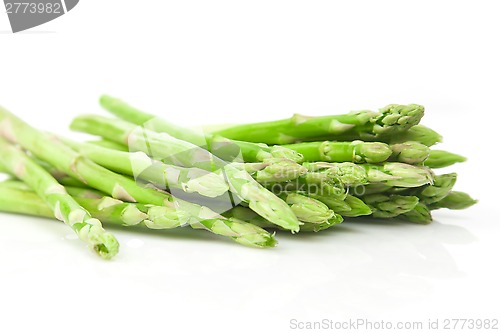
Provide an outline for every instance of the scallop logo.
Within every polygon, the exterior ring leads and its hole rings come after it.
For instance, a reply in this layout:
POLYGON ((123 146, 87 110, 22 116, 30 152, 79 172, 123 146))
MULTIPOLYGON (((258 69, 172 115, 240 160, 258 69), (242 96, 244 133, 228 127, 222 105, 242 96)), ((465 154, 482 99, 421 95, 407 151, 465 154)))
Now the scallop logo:
POLYGON ((4 0, 6 10, 12 30, 14 33, 32 28, 41 25, 67 13, 76 6, 79 0, 4 0))

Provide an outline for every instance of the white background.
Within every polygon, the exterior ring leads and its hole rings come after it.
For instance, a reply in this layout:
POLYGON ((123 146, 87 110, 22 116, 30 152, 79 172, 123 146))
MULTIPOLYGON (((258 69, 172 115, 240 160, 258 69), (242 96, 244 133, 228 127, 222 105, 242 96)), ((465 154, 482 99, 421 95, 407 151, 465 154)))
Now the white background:
POLYGON ((433 225, 423 226, 395 223, 347 223, 326 232, 310 235, 278 234, 279 247, 269 250, 249 249, 194 230, 142 233, 113 229, 122 245, 120 254, 109 263, 98 259, 76 239, 64 224, 45 220, 0 214, 0 332, 82 332, 111 330, 115 332, 181 332, 194 329, 225 332, 290 332, 290 320, 309 321, 364 318, 399 321, 456 318, 499 318, 499 229, 497 196, 498 126, 500 75, 498 39, 500 23, 496 1, 110 1, 83 0, 65 16, 23 33, 11 34, 6 14, 0 12, 0 103, 39 128, 70 134, 66 127, 76 114, 101 112, 96 101, 101 93, 115 94, 145 109, 182 124, 195 125, 283 118, 295 112, 317 115, 367 108, 375 109, 390 103, 418 103, 426 105, 425 123, 446 136, 442 147, 468 156, 469 162, 449 169, 460 173, 457 188, 481 199, 478 205, 466 211, 438 211, 433 225))

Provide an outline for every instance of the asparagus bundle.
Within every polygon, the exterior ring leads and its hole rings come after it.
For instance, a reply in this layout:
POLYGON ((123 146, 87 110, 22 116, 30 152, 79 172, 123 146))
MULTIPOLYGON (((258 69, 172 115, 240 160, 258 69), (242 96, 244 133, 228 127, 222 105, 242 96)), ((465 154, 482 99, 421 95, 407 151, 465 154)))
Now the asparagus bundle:
POLYGON ((400 105, 392 104, 377 111, 359 111, 340 115, 313 117, 296 115, 289 119, 252 124, 223 127, 208 134, 180 127, 110 96, 100 98, 101 106, 120 119, 89 115, 76 117, 71 125, 71 129, 100 137, 87 142, 78 142, 37 130, 0 107, 0 173, 5 173, 16 179, 0 182, 0 211, 61 219, 84 241, 103 258, 112 258, 118 251, 118 241, 101 227, 100 223, 152 229, 169 229, 188 226, 194 229, 203 229, 250 247, 266 248, 276 246, 276 239, 268 230, 275 229, 296 232, 319 232, 344 222, 362 218, 399 220, 426 225, 432 221, 432 211, 438 209, 465 209, 477 203, 468 194, 453 190, 458 176, 454 173, 436 175, 433 170, 465 161, 465 157, 447 151, 428 148, 442 140, 441 134, 419 124, 425 109, 418 104, 400 105))
POLYGON ((72 129, 101 136, 108 140, 127 145, 130 149, 142 151, 154 158, 163 160, 186 167, 197 167, 209 171, 223 171, 231 191, 242 200, 248 202, 250 208, 270 221, 294 232, 298 231, 301 224, 286 203, 274 195, 259 184, 244 170, 239 169, 214 156, 209 152, 189 142, 178 139, 166 134, 160 134, 141 127, 137 127, 124 121, 119 121, 98 116, 87 116, 76 117, 71 125, 72 129))

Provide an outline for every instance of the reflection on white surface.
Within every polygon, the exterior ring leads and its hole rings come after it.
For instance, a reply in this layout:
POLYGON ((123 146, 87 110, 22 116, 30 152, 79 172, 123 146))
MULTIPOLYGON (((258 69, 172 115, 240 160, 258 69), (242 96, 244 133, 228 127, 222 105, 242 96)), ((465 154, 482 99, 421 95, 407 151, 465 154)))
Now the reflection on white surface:
MULTIPOLYGON (((121 229, 114 229, 122 244, 120 255, 111 262, 105 262, 83 250, 81 242, 65 237, 70 232, 61 223, 40 219, 0 215, 1 241, 15 256, 2 254, 0 272, 4 285, 23 286, 23 293, 32 299, 28 305, 17 298, 17 289, 2 290, 4 298, 10 300, 9 311, 14 313, 12 321, 20 309, 33 312, 36 318, 44 313, 35 311, 49 298, 70 304, 92 306, 95 296, 84 288, 74 288, 76 280, 98 287, 114 304, 103 316, 118 316, 134 307, 136 316, 151 318, 146 324, 129 317, 122 319, 130 325, 158 327, 167 313, 177 314, 170 320, 171 326, 187 325, 191 328, 201 328, 205 323, 218 321, 222 312, 225 319, 219 323, 220 330, 229 330, 249 317, 253 318, 241 331, 255 331, 264 321, 270 330, 287 331, 290 318, 309 320, 357 318, 361 317, 425 319, 439 313, 456 314, 463 309, 469 315, 490 314, 498 303, 498 290, 488 290, 488 304, 482 285, 489 286, 498 276, 498 269, 484 258, 485 249, 495 246, 490 237, 494 229, 473 218, 473 212, 459 217, 453 212, 437 212, 435 222, 426 226, 398 222, 362 221, 347 222, 323 233, 292 235, 282 232, 277 235, 280 243, 276 249, 262 250, 246 248, 214 236, 207 232, 184 229, 167 232, 133 232, 121 229), (63 293, 53 290, 67 290, 73 296, 69 298, 63 293), (476 286, 477 290, 463 288, 463 284, 476 286), (454 300, 469 299, 469 306, 454 300), (193 310, 199 320, 191 321, 193 310)), ((62 314, 70 315, 69 310, 61 309, 62 314)))
POLYGON ((393 309, 405 305, 409 298, 415 301, 422 300, 432 292, 432 286, 428 279, 449 279, 463 275, 455 260, 445 246, 449 244, 468 244, 476 239, 467 229, 459 226, 434 223, 430 226, 410 225, 403 223, 379 222, 370 221, 346 223, 328 234, 318 235, 322 253, 316 253, 311 261, 306 257, 312 257, 312 253, 305 253, 296 259, 301 262, 301 269, 297 273, 304 280, 314 277, 314 283, 297 295, 296 303, 305 303, 312 293, 317 300, 308 307, 310 314, 320 310, 324 305, 330 303, 342 313, 349 314, 363 309, 363 303, 369 302, 378 303, 377 311, 393 309), (325 292, 325 285, 336 292, 325 292), (332 303, 332 295, 336 300, 332 303), (324 244, 327 240, 331 244, 324 244))

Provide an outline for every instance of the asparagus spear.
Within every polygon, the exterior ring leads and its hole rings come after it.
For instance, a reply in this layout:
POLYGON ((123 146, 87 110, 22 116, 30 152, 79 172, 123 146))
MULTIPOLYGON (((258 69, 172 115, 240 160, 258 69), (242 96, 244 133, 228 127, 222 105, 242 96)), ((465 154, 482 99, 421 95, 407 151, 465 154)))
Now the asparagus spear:
MULTIPOLYGON (((67 187, 67 191, 73 196, 75 200, 93 216, 100 219, 103 223, 124 226, 141 226, 153 229, 167 229, 179 227, 182 219, 178 216, 185 213, 168 207, 129 203, 101 195, 98 192, 86 189, 67 187)), ((234 219, 235 220, 207 220, 191 225, 196 228, 203 228, 213 233, 228 237, 243 245, 262 248, 276 246, 276 241, 273 235, 254 225, 234 219)), ((22 182, 0 182, 0 211, 54 218, 51 210, 36 193, 24 187, 22 182)))
MULTIPOLYGON (((33 192, 33 191, 30 186, 23 182, 15 178, 9 178, 11 179, 7 179, 0 182, 0 186, 3 188, 13 189, 23 191, 33 192)), ((48 207, 44 202, 44 204, 48 209, 48 207)), ((0 166, 2 166, 3 167, 1 163, 0 166)), ((53 215, 54 214, 50 215, 53 216, 53 215)))
POLYGON ((307 173, 307 169, 301 165, 288 159, 274 158, 266 159, 266 162, 252 163, 231 163, 235 167, 244 170, 253 176, 254 179, 261 183, 278 182, 284 182, 294 180, 301 176, 305 175, 307 173))
POLYGON ((335 142, 331 141, 315 142, 305 142, 286 145, 284 147, 292 149, 303 155, 305 161, 312 162, 322 161, 329 162, 342 162, 365 163, 377 163, 386 161, 391 155, 392 151, 388 145, 384 143, 374 142, 365 142, 356 140, 351 142, 335 142))
MULTIPOLYGON (((104 193, 99 191, 88 187, 82 187, 64 186, 69 195, 70 195, 76 200, 80 198, 95 199, 101 199, 108 196, 104 193)), ((33 190, 25 183, 15 178, 1 181, 0 185, 2 188, 6 188, 13 189, 23 191, 33 192, 33 190)), ((114 200, 118 200, 113 198, 109 197, 108 201, 114 200)))
POLYGON ((270 188, 276 193, 280 193, 280 191, 305 191, 311 196, 331 196, 338 200, 344 200, 346 193, 344 185, 358 185, 366 186, 367 190, 366 194, 375 193, 380 193, 390 190, 394 187, 412 188, 422 186, 433 182, 432 174, 429 169, 395 162, 387 162, 381 165, 369 164, 336 163, 320 162, 315 163, 304 163, 303 165, 310 170, 320 170, 307 173, 306 175, 298 178, 298 183, 271 184, 270 188), (372 187, 377 187, 376 191, 372 187))
POLYGON ((310 196, 313 195, 329 195, 344 199, 347 192, 343 182, 334 174, 334 172, 325 171, 313 172, 309 172, 293 181, 289 182, 265 183, 265 185, 273 192, 277 194, 285 193, 295 191, 306 193, 310 196))
POLYGON ((372 211, 373 217, 378 218, 390 218, 395 217, 413 210, 419 202, 418 197, 414 196, 389 195, 381 194, 371 194, 371 195, 362 196, 362 200, 369 206, 372 211))
MULTIPOLYGON (((418 187, 407 188, 403 187, 395 187, 380 183, 371 183, 364 186, 357 195, 381 194, 379 193, 390 194, 413 195, 419 197, 420 200, 426 204, 430 204, 439 201, 446 196, 450 192, 454 185, 457 177, 456 173, 452 173, 435 176, 433 178, 433 183, 418 187)), ((358 186, 356 190, 360 189, 358 186)))
POLYGON ((335 216, 335 212, 326 205, 320 201, 298 193, 290 193, 286 194, 283 194, 285 201, 290 205, 292 210, 300 221, 310 223, 314 223, 319 224, 324 223, 331 219, 335 216))
POLYGON ((428 159, 424 163, 425 166, 432 168, 441 168, 446 167, 452 165, 456 163, 465 162, 467 159, 463 156, 442 150, 431 150, 428 159))
MULTIPOLYGON (((98 219, 94 218, 71 197, 59 183, 47 172, 41 167, 32 161, 21 149, 9 144, 2 138, 0 138, 0 163, 12 173, 29 185, 50 208, 53 216, 67 224, 77 235, 84 242, 99 255, 105 259, 110 259, 118 253, 119 243, 113 235, 103 229, 101 223, 98 219)), ((5 136, 5 123, 3 123, 1 134, 5 136)))
POLYGON ((414 189, 407 192, 409 194, 415 195, 419 197, 420 201, 426 204, 431 204, 440 201, 448 195, 451 191, 456 182, 457 178, 457 173, 451 173, 447 174, 439 175, 434 177, 434 184, 424 186, 420 188, 414 189))
POLYGON ((332 178, 338 179, 342 184, 346 186, 362 184, 366 184, 368 181, 367 174, 364 168, 359 165, 352 163, 348 162, 338 163, 320 162, 316 162, 310 163, 306 162, 302 165, 309 170, 311 174, 325 174, 332 178))
POLYGON ((354 217, 367 215, 371 215, 372 211, 366 203, 360 199, 352 195, 347 195, 344 199, 340 199, 334 196, 313 196, 313 198, 317 199, 325 204, 336 213, 345 217, 354 217))
MULTIPOLYGON (((128 203, 108 197, 98 198, 78 197, 74 195, 74 200, 85 209, 93 216, 105 223, 115 224, 129 226, 144 224, 150 228, 159 229, 160 224, 165 226, 165 228, 172 228, 178 226, 164 211, 165 207, 160 207, 156 206, 153 208, 161 208, 162 212, 158 214, 152 209, 150 215, 147 205, 128 203)), ((0 210, 22 214, 53 218, 54 215, 51 210, 37 194, 29 190, 17 188, 11 184, 0 183, 0 196, 2 199, 0 210)), ((71 193, 71 188, 66 188, 68 193, 71 193)), ((177 215, 178 211, 172 210, 177 215)))
POLYGON ((445 208, 454 210, 458 210, 465 209, 477 203, 477 200, 473 199, 466 193, 458 191, 451 191, 447 196, 440 200, 429 205, 430 209, 435 210, 433 209, 445 208))
POLYGON ((220 220, 224 218, 208 208, 178 199, 165 192, 161 192, 151 188, 144 188, 129 178, 115 173, 98 165, 77 153, 65 145, 56 137, 41 133, 4 109, 0 109, 0 132, 3 136, 29 150, 39 158, 49 163, 58 169, 79 180, 93 188, 97 189, 117 199, 130 202, 136 202, 158 206, 173 207, 189 213, 184 224, 199 222, 206 220, 220 220))
POLYGON ((428 224, 432 222, 431 210, 442 208, 446 208, 454 210, 464 209, 469 207, 477 203, 477 200, 472 199, 467 193, 456 191, 452 191, 446 196, 438 201, 428 204, 421 202, 411 211, 401 215, 402 218, 408 221, 421 224, 428 224))
POLYGON ((199 224, 192 224, 191 227, 201 229, 205 229, 214 233, 229 237, 241 244, 246 246, 263 248, 276 246, 277 242, 273 234, 270 234, 265 230, 259 226, 236 219, 219 219, 215 220, 213 219, 200 222, 199 224))
POLYGON ((407 142, 393 144, 390 146, 392 153, 391 160, 409 164, 421 164, 429 158, 430 150, 427 146, 415 141, 405 141, 407 142))
POLYGON ((298 231, 301 224, 286 203, 267 190, 258 183, 245 171, 234 167, 217 158, 207 151, 190 143, 172 137, 164 133, 160 134, 140 127, 135 126, 123 121, 97 116, 79 116, 71 124, 71 129, 101 136, 108 140, 128 145, 130 149, 142 151, 156 159, 170 158, 179 164, 189 167, 197 167, 210 171, 217 169, 222 169, 230 187, 231 192, 236 194, 242 200, 249 203, 249 207, 270 221, 294 232, 298 231))
POLYGON ((126 147, 128 146, 123 145, 110 141, 102 139, 98 140, 88 140, 87 142, 88 144, 92 144, 100 147, 117 150, 120 151, 127 152, 130 150, 126 147))
MULTIPOLYGON (((231 220, 235 219, 239 219, 247 221, 262 228, 271 229, 282 229, 282 228, 264 219, 248 208, 241 206, 237 206, 226 212, 225 211, 224 215, 231 220)), ((304 223, 300 228, 301 231, 312 232, 317 232, 328 228, 334 226, 343 222, 342 216, 334 213, 334 216, 328 220, 322 223, 304 223)))
POLYGON ((324 230, 325 230, 338 224, 342 222, 343 222, 343 217, 340 215, 336 215, 337 219, 331 219, 325 222, 320 224, 306 223, 302 226, 301 227, 301 231, 306 232, 318 232, 324 230))
POLYGON ((400 143, 404 142, 411 141, 419 142, 429 147, 434 145, 442 141, 442 136, 438 133, 431 129, 423 125, 419 124, 419 125, 414 126, 407 130, 402 132, 397 135, 392 136, 385 138, 390 143, 400 143))
POLYGON ((377 183, 384 184, 388 186, 399 187, 407 187, 409 188, 422 186, 428 184, 432 184, 433 178, 430 169, 423 167, 419 167, 402 163, 394 162, 387 162, 381 165, 369 164, 360 164, 359 166, 363 167, 366 170, 369 183, 377 183))
POLYGON ((76 201, 88 210, 94 216, 100 216, 103 222, 109 221, 111 223, 125 225, 123 226, 143 225, 151 229, 167 229, 176 228, 184 225, 185 221, 189 219, 189 213, 179 210, 174 207, 157 206, 135 203, 130 203, 109 197, 92 190, 73 187, 66 187, 67 191, 74 197, 76 201))
POLYGON ((303 159, 301 155, 291 150, 281 147, 270 147, 264 144, 231 140, 217 135, 213 135, 209 133, 199 133, 190 129, 180 127, 150 114, 141 111, 119 99, 105 95, 100 98, 101 106, 111 113, 122 119, 137 125, 144 125, 151 130, 157 132, 163 132, 177 138, 205 148, 216 156, 229 161, 234 161, 240 152, 245 162, 263 162, 270 158, 285 158, 297 162, 302 162, 303 159))
POLYGON ((382 184, 389 187, 417 187, 428 184, 433 182, 432 174, 429 168, 423 167, 415 166, 397 162, 386 162, 382 164, 354 164, 346 162, 340 163, 317 162, 315 163, 306 163, 302 164, 310 171, 327 170, 333 175, 338 177, 345 185, 365 185, 382 184))
POLYGON ((432 216, 430 211, 427 205, 421 202, 419 202, 413 209, 405 213, 404 213, 397 217, 410 222, 421 224, 428 224, 432 222, 432 216))
POLYGON ((243 220, 248 222, 259 227, 269 229, 273 229, 286 230, 281 227, 268 221, 261 216, 256 213, 248 207, 240 206, 240 205, 232 208, 221 214, 230 220, 243 220))
MULTIPOLYGON (((77 179, 71 177, 65 173, 55 168, 49 164, 34 157, 32 158, 35 162, 42 167, 53 177, 62 185, 66 186, 81 187, 87 186, 82 182, 77 179)), ((0 164, 0 173, 8 174, 15 177, 15 175, 0 164)))
POLYGON ((383 108, 379 112, 367 111, 357 111, 342 115, 315 117, 309 117, 301 115, 295 115, 288 119, 258 123, 232 126, 228 128, 216 130, 212 134, 220 135, 231 139, 272 144, 287 144, 299 141, 316 141, 317 137, 335 141, 350 141, 355 140, 372 141, 405 131, 419 123, 424 113, 424 107, 416 104, 402 105, 391 104, 383 108))
POLYGON ((357 140, 350 142, 334 142, 330 141, 318 142, 305 142, 287 145, 284 146, 295 150, 303 155, 306 161, 344 162, 363 163, 379 163, 389 160, 412 164, 420 164, 428 158, 429 154, 429 148, 419 142, 411 141, 389 145, 379 142, 365 142, 357 140))
MULTIPOLYGON (((13 186, 9 185, 5 186, 6 184, 2 182, 0 185, 0 211, 5 212, 44 217, 54 219, 54 211, 34 192, 29 188, 13 186)), ((16 183, 25 184, 21 182, 16 181, 16 183)))
POLYGON ((100 165, 113 171, 148 181, 163 189, 172 188, 180 189, 185 192, 190 193, 198 193, 203 196, 214 198, 224 194, 229 188, 224 178, 221 174, 217 174, 196 168, 186 168, 167 164, 153 160, 143 152, 124 152, 97 146, 90 144, 78 143, 67 139, 63 139, 64 142, 83 155, 100 165))
POLYGON ((386 193, 390 193, 394 194, 394 189, 397 189, 397 193, 398 192, 402 190, 406 190, 408 188, 396 188, 389 185, 387 185, 383 183, 368 183, 370 184, 362 185, 354 187, 354 194, 358 196, 368 195, 371 194, 386 193))
MULTIPOLYGON (((230 144, 235 144, 239 149, 243 161, 248 162, 264 162, 274 158, 286 159, 298 163, 303 162, 304 158, 301 154, 291 149, 281 146, 273 145, 275 146, 268 146, 267 144, 250 142, 244 141, 232 140, 218 136, 213 136, 213 142, 217 142, 221 141, 226 142, 230 142, 230 144)), ((212 149, 213 154, 223 159, 227 159, 228 154, 218 153, 218 150, 212 149)), ((212 135, 207 133, 204 137, 209 137, 212 135)), ((163 130, 167 133, 166 129, 163 130)))

